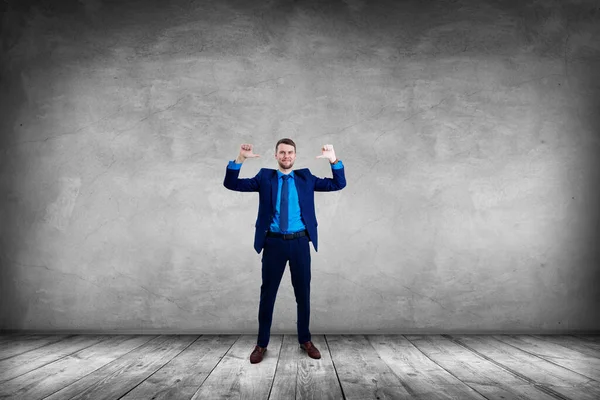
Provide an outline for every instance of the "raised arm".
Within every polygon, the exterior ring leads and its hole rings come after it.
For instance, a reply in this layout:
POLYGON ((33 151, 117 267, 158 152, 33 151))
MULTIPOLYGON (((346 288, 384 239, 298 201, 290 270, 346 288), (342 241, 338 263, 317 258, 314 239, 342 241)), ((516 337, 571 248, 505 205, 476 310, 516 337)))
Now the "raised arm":
POLYGON ((259 174, 252 178, 238 178, 241 167, 244 161, 248 158, 255 158, 261 156, 253 153, 253 144, 242 144, 240 147, 240 152, 235 161, 230 161, 226 171, 225 179, 223 183, 225 187, 231 190, 243 192, 250 192, 259 191, 260 184, 258 179, 259 174))
POLYGON ((324 145, 321 149, 322 154, 315 158, 327 158, 332 166, 332 170, 333 178, 322 178, 316 177, 315 182, 314 190, 322 192, 335 191, 343 189, 346 185, 344 167, 341 161, 337 159, 332 145, 324 145))

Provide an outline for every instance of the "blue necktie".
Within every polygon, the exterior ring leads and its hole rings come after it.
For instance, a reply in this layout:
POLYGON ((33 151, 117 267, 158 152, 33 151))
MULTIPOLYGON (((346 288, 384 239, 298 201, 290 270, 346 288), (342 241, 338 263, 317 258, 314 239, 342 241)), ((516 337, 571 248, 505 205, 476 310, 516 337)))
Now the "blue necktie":
POLYGON ((289 198, 288 189, 288 183, 289 175, 282 175, 283 183, 282 181, 282 186, 280 202, 280 229, 282 233, 286 232, 288 228, 288 196, 289 198))

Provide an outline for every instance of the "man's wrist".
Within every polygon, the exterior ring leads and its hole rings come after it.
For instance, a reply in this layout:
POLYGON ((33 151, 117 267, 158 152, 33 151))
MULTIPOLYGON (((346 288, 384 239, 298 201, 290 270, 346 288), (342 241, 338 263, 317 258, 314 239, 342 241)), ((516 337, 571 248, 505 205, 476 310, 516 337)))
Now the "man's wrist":
POLYGON ((334 165, 339 161, 336 157, 336 159, 332 161, 333 160, 329 160, 330 162, 330 164, 334 165))

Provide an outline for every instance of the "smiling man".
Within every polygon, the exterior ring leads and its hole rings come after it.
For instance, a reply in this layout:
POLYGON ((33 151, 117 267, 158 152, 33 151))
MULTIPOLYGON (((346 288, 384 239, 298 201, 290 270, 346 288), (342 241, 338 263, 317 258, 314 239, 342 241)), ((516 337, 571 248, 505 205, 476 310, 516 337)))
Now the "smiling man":
POLYGON ((258 254, 262 249, 262 280, 258 318, 259 326, 257 343, 250 356, 250 363, 261 363, 268 346, 274 306, 278 289, 288 260, 289 262, 291 278, 297 305, 297 330, 300 347, 312 358, 317 359, 321 358, 320 352, 312 342, 309 328, 310 308, 311 259, 309 242, 313 243, 314 250, 318 251, 317 224, 314 201, 314 191, 325 192, 341 190, 346 186, 344 167, 341 161, 337 159, 332 145, 324 145, 321 149, 321 154, 315 158, 328 158, 331 165, 333 178, 320 178, 313 175, 308 168, 292 170, 296 157, 296 146, 293 140, 285 138, 278 141, 275 147, 275 158, 278 164, 278 170, 262 168, 254 178, 238 178, 242 164, 247 158, 261 157, 253 152, 253 144, 242 144, 238 157, 227 166, 224 182, 224 186, 231 190, 245 192, 259 192, 259 207, 254 240, 254 248, 258 254))

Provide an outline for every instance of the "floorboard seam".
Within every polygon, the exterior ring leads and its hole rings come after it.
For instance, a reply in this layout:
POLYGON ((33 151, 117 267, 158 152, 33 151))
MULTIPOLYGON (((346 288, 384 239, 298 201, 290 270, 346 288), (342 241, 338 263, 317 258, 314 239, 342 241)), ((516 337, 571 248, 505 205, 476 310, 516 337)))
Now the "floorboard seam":
POLYGON ((568 398, 548 387, 547 387, 510 368, 481 353, 467 345, 463 343, 458 339, 454 338, 450 335, 441 335, 470 351, 503 369, 513 375, 525 381, 530 384, 537 389, 550 395, 563 400, 572 400, 568 398))
MULTIPOLYGON (((363 335, 368 344, 370 345, 373 351, 382 362, 386 366, 393 376, 397 378, 399 382, 406 391, 411 397, 409 398, 417 398, 420 396, 408 385, 407 385, 400 375, 397 374, 394 370, 388 363, 383 360, 373 345, 371 338, 374 335, 370 335, 366 334, 368 335, 363 335)), ((377 393, 377 388, 374 395, 378 398, 377 393)), ((377 382, 375 382, 376 388, 377 386, 377 382)))
POLYGON ((192 342, 186 346, 179 352, 149 375, 147 376, 139 382, 133 387, 117 399, 120 399, 124 397, 129 393, 139 386, 144 382, 163 368, 182 353, 184 351, 188 348, 199 339, 202 335, 198 335, 192 342))
POLYGON ((581 340, 587 342, 592 341, 593 343, 597 343, 597 341, 593 340, 594 339, 590 340, 590 337, 596 337, 600 339, 600 334, 571 334, 573 335, 569 335, 581 340))
POLYGON ((285 335, 282 335, 280 347, 279 352, 277 358, 276 366, 274 372, 271 384, 267 398, 268 399, 270 399, 271 394, 273 387, 279 364, 280 357, 282 349, 284 345, 285 335))
POLYGON ((519 347, 513 345, 500 339, 495 339, 518 350, 526 353, 536 357, 542 360, 562 368, 579 375, 593 381, 597 381, 596 379, 589 377, 578 372, 574 371, 569 368, 559 364, 551 360, 545 358, 534 353, 532 353, 526 350, 519 347))
MULTIPOLYGON (((579 341, 578 343, 586 347, 591 350, 598 351, 598 348, 594 347, 595 346, 590 346, 586 340, 583 340, 574 335, 565 335, 573 338, 579 341)), ((538 336, 533 336, 539 338, 540 340, 544 340, 547 342, 557 344, 557 343, 547 339, 543 337, 548 335, 538 334, 534 334, 538 336)), ((569 346, 568 347, 563 344, 559 345, 565 347, 568 349, 581 352, 582 351, 573 348, 569 346)))
MULTIPOLYGON (((9 381, 17 378, 28 373, 32 372, 58 361, 84 350, 88 348, 98 344, 108 339, 100 339, 100 340, 88 346, 72 352, 61 357, 55 359, 37 367, 31 370, 25 372, 19 375, 12 377, 12 378, 0 381, 0 383, 8 382, 9 381)), ((59 343, 61 341, 50 343, 51 344, 59 343)), ((19 355, 26 354, 27 352, 19 354, 19 355)), ((35 349, 36 350, 40 349, 45 346, 35 349)), ((76 336, 78 335, 74 335, 72 336, 76 336)))
POLYGON ((38 350, 44 347, 61 342, 62 341, 72 337, 77 336, 78 335, 69 335, 64 338, 61 339, 54 342, 47 343, 41 346, 27 350, 21 353, 15 354, 11 356, 4 358, 0 358, 0 361, 8 360, 8 359, 22 355, 35 350, 38 350))
MULTIPOLYGON (((156 370, 149 375, 144 378, 139 382, 131 389, 129 390, 124 394, 118 397, 118 399, 120 399, 136 387, 138 386, 152 375, 159 369, 163 367, 164 367, 164 365, 170 361, 170 360, 163 364, 156 370)), ((161 337, 165 337, 166 338, 162 341, 164 342, 168 340, 169 339, 169 335, 161 335, 161 337)), ((74 396, 75 397, 79 396, 82 393, 89 389, 89 387, 84 390, 84 391, 79 393, 78 395, 74 396)))
MULTIPOLYGON (((63 387, 45 396, 44 395, 44 399, 53 395, 70 386, 75 384, 81 380, 85 378, 99 370, 121 358, 126 355, 145 345, 153 340, 157 339, 161 335, 157 335, 152 338, 118 357, 113 360, 106 363, 85 375, 63 387)), ((77 394, 72 397, 74 397, 78 395, 90 387, 87 387, 77 394)))
POLYGON ((465 382, 448 370, 432 359, 426 354, 417 346, 409 339, 404 335, 402 335, 406 340, 429 360, 436 365, 441 369, 445 371, 456 379, 463 384, 471 389, 476 393, 483 397, 485 399, 490 400, 490 399, 465 382))
POLYGON ((200 390, 205 381, 209 378, 212 373, 217 367, 235 344, 239 341, 242 336, 241 333, 236 340, 234 340, 230 346, 220 358, 219 360, 207 374, 203 381, 200 384, 196 390, 189 399, 193 399, 197 394, 200 390))
POLYGON ((298 387, 298 383, 299 369, 300 371, 299 364, 299 357, 296 357, 296 374, 295 385, 294 400, 298 399, 297 398, 298 387))
POLYGON ((339 384, 343 400, 346 400, 346 396, 338 373, 337 370, 331 351, 329 344, 328 345, 327 335, 324 335, 324 337, 330 357, 336 376, 338 383, 339 384))

